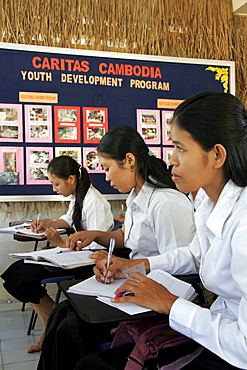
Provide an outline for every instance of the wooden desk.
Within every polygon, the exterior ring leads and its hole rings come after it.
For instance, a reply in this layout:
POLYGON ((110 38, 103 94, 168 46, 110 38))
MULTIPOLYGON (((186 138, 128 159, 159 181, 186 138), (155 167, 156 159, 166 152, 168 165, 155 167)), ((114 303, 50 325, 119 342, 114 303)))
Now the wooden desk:
POLYGON ((129 315, 120 310, 103 303, 97 300, 95 296, 77 295, 79 294, 68 293, 67 289, 82 280, 72 280, 70 281, 64 281, 60 283, 60 288, 76 311, 83 320, 90 323, 100 323, 107 322, 128 320, 153 316, 157 315, 157 313, 153 311, 146 312, 141 314, 133 315, 129 315))

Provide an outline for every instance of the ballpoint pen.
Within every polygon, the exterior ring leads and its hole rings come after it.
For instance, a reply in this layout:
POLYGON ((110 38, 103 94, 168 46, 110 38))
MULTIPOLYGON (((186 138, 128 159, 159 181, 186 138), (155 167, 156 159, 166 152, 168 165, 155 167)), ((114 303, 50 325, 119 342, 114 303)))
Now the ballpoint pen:
POLYGON ((71 250, 67 251, 58 251, 57 254, 65 253, 72 252, 74 250, 71 250))
MULTIPOLYGON (((110 265, 111 258, 115 245, 115 239, 111 238, 110 241, 109 249, 108 253, 107 264, 106 268, 108 271, 108 269, 110 265)), ((107 281, 107 276, 105 276, 104 283, 108 282, 107 281)))
POLYGON ((37 232, 37 228, 39 224, 41 214, 40 216, 40 213, 38 213, 36 223, 36 230, 37 232))

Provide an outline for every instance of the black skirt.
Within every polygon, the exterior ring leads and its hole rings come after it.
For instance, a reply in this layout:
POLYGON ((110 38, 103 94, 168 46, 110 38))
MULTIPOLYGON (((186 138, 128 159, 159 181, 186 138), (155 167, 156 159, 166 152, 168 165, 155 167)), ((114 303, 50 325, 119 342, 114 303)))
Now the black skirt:
POLYGON ((74 275, 76 279, 82 279, 87 278, 93 275, 93 266, 91 265, 67 270, 59 268, 55 268, 51 269, 46 267, 42 265, 34 264, 24 263, 24 260, 18 260, 8 267, 8 268, 0 277, 5 281, 3 285, 7 292, 11 294, 14 298, 22 302, 26 303, 30 302, 35 304, 39 303, 41 298, 46 294, 46 289, 41 284, 41 280, 44 279, 57 276, 65 276, 74 275))

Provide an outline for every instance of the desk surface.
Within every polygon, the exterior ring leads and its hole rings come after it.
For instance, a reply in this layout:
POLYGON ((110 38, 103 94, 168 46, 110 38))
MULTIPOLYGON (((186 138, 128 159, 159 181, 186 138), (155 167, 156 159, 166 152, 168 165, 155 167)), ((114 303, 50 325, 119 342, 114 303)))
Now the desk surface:
POLYGON ((148 317, 157 315, 157 313, 153 311, 146 312, 141 314, 133 315, 129 315, 120 310, 103 303, 99 301, 93 296, 80 295, 76 294, 68 293, 67 290, 69 287, 77 283, 82 280, 71 280, 69 281, 64 281, 60 283, 61 290, 72 305, 81 318, 85 321, 92 323, 98 323, 116 321, 128 320, 132 319, 148 317))

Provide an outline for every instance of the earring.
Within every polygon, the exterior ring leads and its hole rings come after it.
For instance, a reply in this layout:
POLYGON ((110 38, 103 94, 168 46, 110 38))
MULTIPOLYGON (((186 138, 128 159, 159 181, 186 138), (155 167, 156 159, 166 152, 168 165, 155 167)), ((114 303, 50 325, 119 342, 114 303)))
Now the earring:
POLYGON ((131 172, 133 172, 133 168, 134 168, 133 164, 131 164, 130 167, 131 172))

